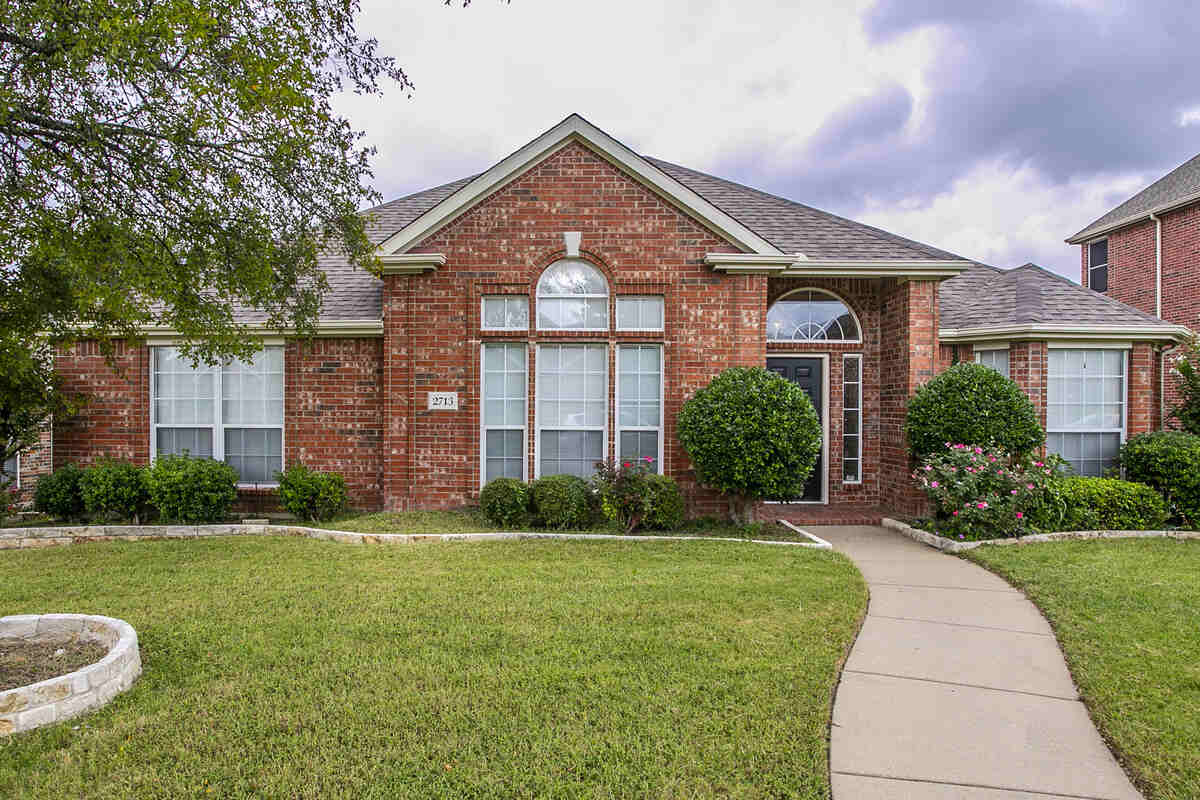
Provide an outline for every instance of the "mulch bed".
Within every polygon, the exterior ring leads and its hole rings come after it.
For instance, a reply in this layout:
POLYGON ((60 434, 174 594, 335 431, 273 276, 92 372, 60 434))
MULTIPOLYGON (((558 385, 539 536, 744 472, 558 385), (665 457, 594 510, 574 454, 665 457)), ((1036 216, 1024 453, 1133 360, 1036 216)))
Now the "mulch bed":
POLYGON ((98 643, 68 642, 63 641, 44 643, 9 639, 0 641, 0 691, 8 690, 66 674, 101 660, 107 653, 107 649, 98 643))

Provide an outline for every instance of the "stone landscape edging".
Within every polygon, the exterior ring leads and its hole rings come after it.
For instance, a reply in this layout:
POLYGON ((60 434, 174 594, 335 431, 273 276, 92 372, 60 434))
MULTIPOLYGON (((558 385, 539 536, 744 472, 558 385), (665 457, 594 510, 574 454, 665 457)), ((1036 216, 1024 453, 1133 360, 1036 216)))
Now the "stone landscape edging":
POLYGON ((1170 538, 1179 539, 1200 539, 1200 531, 1157 530, 1149 531, 1110 530, 1076 531, 1034 534, 1023 537, 968 541, 955 541, 890 518, 882 518, 882 526, 946 553, 959 553, 986 545, 1008 546, 1059 541, 1098 539, 1170 538))
POLYGON ((103 541, 127 541, 201 538, 246 535, 292 536, 356 544, 405 544, 440 541, 476 541, 532 539, 651 541, 716 541, 831 549, 830 544, 806 531, 786 523, 787 527, 809 538, 812 542, 793 542, 723 537, 601 534, 515 531, 469 533, 410 534, 359 533, 292 525, 256 524, 196 525, 74 526, 10 529, 0 533, 0 549, 25 549, 103 541))
POLYGON ((69 719, 105 705, 130 687, 142 671, 136 631, 125 621, 107 616, 79 614, 26 614, 0 617, 0 638, 26 639, 49 636, 86 634, 89 641, 105 641, 109 650, 100 660, 67 674, 0 692, 0 735, 17 733, 69 719))

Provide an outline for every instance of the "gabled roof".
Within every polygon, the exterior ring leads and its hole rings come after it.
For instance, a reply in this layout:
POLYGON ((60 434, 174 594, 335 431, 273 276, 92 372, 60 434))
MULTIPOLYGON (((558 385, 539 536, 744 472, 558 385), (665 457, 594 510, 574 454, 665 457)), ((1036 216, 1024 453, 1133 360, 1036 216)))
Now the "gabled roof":
POLYGON ((1200 200, 1200 155, 1197 155, 1108 212, 1068 239, 1068 243, 1075 244, 1147 218, 1152 215, 1200 200))
POLYGON ((942 283, 939 288, 940 334, 943 341, 1018 338, 1066 337, 1086 332, 1124 338, 1176 339, 1186 334, 1186 330, 1068 280, 1037 265, 1030 263, 1007 271, 980 264, 942 283))

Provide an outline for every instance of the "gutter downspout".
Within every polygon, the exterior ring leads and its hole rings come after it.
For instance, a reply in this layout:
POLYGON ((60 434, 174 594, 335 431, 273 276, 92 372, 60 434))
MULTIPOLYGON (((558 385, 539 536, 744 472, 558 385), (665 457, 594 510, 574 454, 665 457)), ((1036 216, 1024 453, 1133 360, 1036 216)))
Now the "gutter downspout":
POLYGON ((1156 316, 1161 319, 1162 317, 1162 219, 1154 213, 1150 213, 1148 217, 1156 223, 1156 247, 1155 252, 1156 262, 1156 316))

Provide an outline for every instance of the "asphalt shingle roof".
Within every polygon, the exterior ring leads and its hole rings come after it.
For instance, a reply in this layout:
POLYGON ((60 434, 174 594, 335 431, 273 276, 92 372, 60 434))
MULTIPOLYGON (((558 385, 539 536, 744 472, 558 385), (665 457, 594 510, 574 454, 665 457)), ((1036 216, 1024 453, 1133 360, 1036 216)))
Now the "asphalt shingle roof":
POLYGON ((1200 154, 1181 165, 1099 218, 1070 238, 1069 242, 1084 239, 1124 221, 1135 221, 1155 211, 1193 197, 1200 199, 1200 154))

